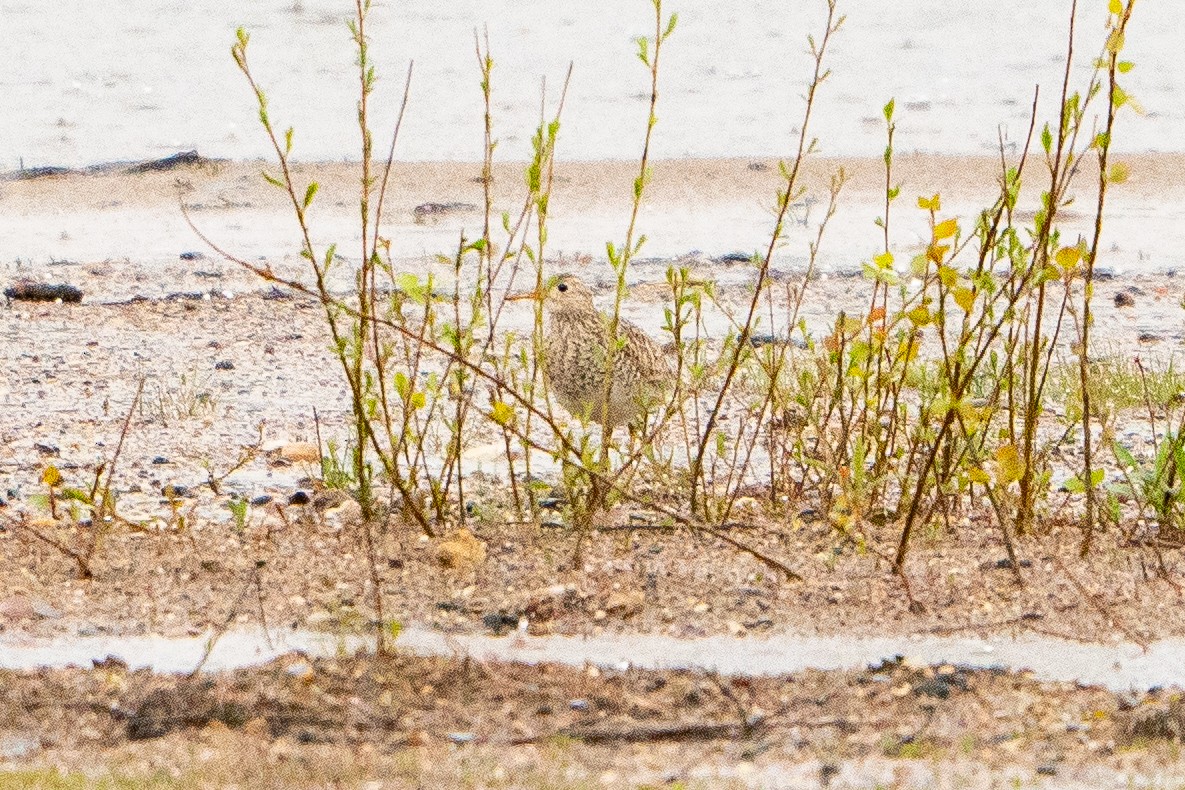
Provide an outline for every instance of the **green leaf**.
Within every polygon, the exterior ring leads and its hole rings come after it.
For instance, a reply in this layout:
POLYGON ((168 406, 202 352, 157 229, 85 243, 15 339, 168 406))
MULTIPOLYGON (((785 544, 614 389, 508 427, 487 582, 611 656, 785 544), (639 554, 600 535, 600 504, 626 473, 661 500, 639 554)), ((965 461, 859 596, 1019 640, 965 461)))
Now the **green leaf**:
POLYGON ((955 301, 965 312, 970 313, 974 304, 976 294, 973 289, 965 287, 957 287, 952 290, 952 295, 955 301))
POLYGON ((1135 469, 1138 465, 1137 461, 1129 450, 1117 442, 1113 444, 1113 451, 1117 459, 1124 468, 1131 469, 1135 469))
POLYGON ((644 37, 639 37, 636 41, 638 50, 637 52, 637 56, 646 66, 650 65, 649 61, 648 48, 649 40, 644 37))
POLYGON ((883 112, 886 122, 891 123, 893 117, 895 106, 895 99, 891 98, 883 107, 883 112))
POLYGON ((1125 74, 1131 71, 1135 66, 1134 62, 1128 61, 1121 61, 1117 63, 1117 69, 1120 73, 1125 74))
POLYGON ((995 453, 996 460, 999 466, 999 482, 1005 485, 1020 480, 1025 470, 1025 466, 1015 445, 1009 444, 998 447, 995 453))
POLYGON ((263 177, 269 184, 281 189, 284 189, 285 187, 282 181, 275 177, 265 171, 261 173, 263 177))
POLYGON ((676 28, 678 16, 677 13, 672 13, 669 18, 668 23, 663 35, 664 38, 670 36, 676 28))
POLYGON ((935 240, 940 240, 948 238, 955 235, 958 230, 958 224, 956 219, 950 218, 936 225, 933 234, 935 240))
POLYGON ((494 402, 491 415, 494 422, 502 426, 508 426, 514 421, 515 415, 514 409, 507 403, 500 401, 494 402))
POLYGON ((63 479, 61 474, 57 467, 51 464, 44 469, 41 478, 41 482, 46 485, 52 488, 61 484, 63 479))
POLYGON ((316 182, 311 182, 307 187, 303 202, 303 208, 307 209, 311 204, 315 196, 319 189, 319 184, 316 182))
POLYGON ((1041 135, 1041 143, 1044 150, 1047 154, 1051 153, 1052 145, 1052 134, 1048 123, 1046 123, 1043 128, 1041 135))

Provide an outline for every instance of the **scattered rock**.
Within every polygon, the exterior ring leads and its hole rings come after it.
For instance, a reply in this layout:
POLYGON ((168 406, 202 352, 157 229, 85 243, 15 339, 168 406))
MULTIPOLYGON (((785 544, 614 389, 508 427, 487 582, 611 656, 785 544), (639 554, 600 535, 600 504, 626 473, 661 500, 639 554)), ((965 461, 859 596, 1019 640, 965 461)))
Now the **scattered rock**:
POLYGON ((158 159, 139 162, 124 167, 124 172, 134 174, 158 171, 166 171, 185 166, 202 165, 209 161, 200 156, 196 150, 188 150, 158 159))
MULTIPOLYGON (((362 509, 360 504, 355 500, 347 495, 338 502, 323 510, 324 514, 331 525, 339 529, 351 525, 362 523, 362 509)), ((318 507, 322 497, 318 496, 314 501, 314 507, 318 507)))
POLYGON ((266 494, 253 497, 250 501, 250 504, 257 507, 269 504, 273 501, 273 497, 266 494))
POLYGON ((205 258, 204 252, 196 251, 186 251, 179 254, 179 259, 189 261, 201 260, 205 258))
POLYGON ((226 360, 220 360, 214 366, 216 370, 233 370, 235 367, 232 361, 226 360))
POLYGON ((57 619, 62 617, 62 612, 41 598, 31 598, 22 594, 16 594, 0 601, 0 619, 5 619, 10 621, 44 619, 57 619))
POLYGON ((443 542, 436 548, 436 559, 445 568, 461 570, 474 570, 485 562, 486 556, 486 547, 484 542, 476 538, 469 530, 462 528, 457 531, 451 539, 443 542))
POLYGON ((60 448, 56 445, 38 442, 33 445, 35 450, 42 455, 56 457, 60 456, 60 448))
POLYGON ((182 498, 190 496, 190 490, 188 486, 177 484, 167 484, 162 487, 161 492, 166 499, 173 499, 182 498))
POLYGON ((29 280, 20 280, 5 290, 4 294, 9 300, 34 301, 73 303, 81 302, 83 294, 81 290, 75 286, 64 284, 54 284, 40 283, 29 280))
POLYGON ((290 505, 302 506, 308 504, 313 500, 308 493, 304 491, 297 491, 290 496, 287 503, 290 505))
POLYGON ((645 595, 641 590, 615 591, 609 595, 604 608, 607 613, 616 615, 624 618, 628 618, 643 611, 645 604, 645 595))
POLYGON ((449 214, 479 210, 475 204, 463 202, 446 202, 442 203, 428 202, 416 206, 413 210, 413 219, 418 224, 423 224, 428 218, 438 219, 449 214))
POLYGON ((1162 336, 1149 332, 1141 332, 1138 336, 1138 341, 1141 343, 1155 343, 1163 340, 1162 336))
POLYGON ((951 684, 944 679, 940 678, 932 678, 918 683, 913 686, 913 693, 918 696, 927 696, 945 700, 950 696, 952 688, 951 684))
POLYGON ((30 599, 23 595, 17 594, 0 601, 0 617, 10 621, 25 620, 31 620, 36 618, 36 613, 30 599))
POLYGON ((320 511, 326 511, 343 505, 349 501, 353 501, 349 495, 344 490, 332 488, 323 491, 317 494, 313 500, 314 508, 320 511))
POLYGON ((508 631, 517 628, 520 617, 515 614, 504 612, 492 612, 483 616, 482 621, 484 626, 498 635, 502 635, 508 631))
POLYGON ((32 180, 36 179, 69 174, 75 171, 69 168, 60 166, 39 166, 41 167, 24 168, 13 173, 6 175, 5 180, 32 180))
POLYGON ((1122 291, 1115 294, 1114 299, 1114 303, 1116 307, 1120 308, 1135 307, 1135 299, 1133 295, 1125 291, 1122 291))
POLYGON ((1127 742, 1146 740, 1167 740, 1185 744, 1185 700, 1177 699, 1164 706, 1146 706, 1133 712, 1124 725, 1124 735, 1127 742))
POLYGON ((58 619, 62 617, 62 612, 43 599, 33 598, 31 601, 32 608, 37 617, 44 619, 58 619))
POLYGON ((169 461, 166 457, 162 456, 155 456, 151 462, 154 465, 164 465, 169 463, 169 461))
POLYGON ((227 704, 217 700, 211 681, 182 681, 175 686, 158 689, 150 693, 129 717, 126 726, 127 735, 130 740, 140 740, 161 737, 180 728, 205 726, 212 721, 219 721, 231 727, 242 726, 251 718, 242 707, 233 703, 227 704))
POLYGON ((29 756, 41 748, 41 743, 38 738, 25 734, 6 734, 0 736, 0 759, 7 760, 19 760, 29 756))
POLYGON ((307 442, 292 442, 280 448, 279 455, 281 459, 289 463, 320 463, 321 459, 320 451, 317 445, 307 442))

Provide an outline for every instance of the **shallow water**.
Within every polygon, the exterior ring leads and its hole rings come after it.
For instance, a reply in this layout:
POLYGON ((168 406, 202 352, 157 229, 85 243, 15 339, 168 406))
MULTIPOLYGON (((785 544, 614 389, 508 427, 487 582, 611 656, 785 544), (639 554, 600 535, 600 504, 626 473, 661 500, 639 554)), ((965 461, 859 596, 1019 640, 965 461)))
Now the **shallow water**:
MULTIPOLYGON (((195 147, 204 155, 237 159, 271 155, 256 121, 252 97, 228 54, 237 25, 253 33, 250 55, 258 78, 271 94, 273 119, 281 127, 296 125, 296 155, 305 159, 357 158, 354 57, 345 23, 354 6, 346 0, 270 0, 248 3, 225 0, 128 0, 117 7, 80 1, 51 5, 33 0, 1 0, 0 94, 5 122, 0 128, 0 169, 39 165, 83 165, 105 160, 144 158, 195 147)), ((410 160, 480 160, 481 101, 473 42, 474 29, 487 25, 495 62, 495 118, 500 158, 528 158, 544 76, 553 101, 570 60, 575 66, 561 134, 560 157, 577 159, 632 158, 639 154, 649 89, 647 72, 635 57, 634 37, 653 33, 652 5, 644 0, 616 0, 580 4, 488 0, 376 3, 369 29, 381 81, 373 103, 376 130, 391 127, 409 58, 415 61, 414 89, 399 154, 410 160)), ((879 154, 885 142, 881 106, 895 96, 899 115, 897 150, 972 153, 995 150, 999 126, 1013 143, 1024 137, 1035 85, 1042 84, 1042 117, 1053 118, 1060 82, 1069 3, 848 0, 839 7, 849 17, 833 44, 830 79, 821 94, 814 127, 826 154, 879 154)), ((658 128, 652 152, 657 157, 783 155, 789 153, 801 115, 800 97, 810 73, 805 37, 821 28, 823 0, 753 0, 728 6, 667 0, 664 9, 679 13, 679 26, 663 55, 658 128)), ((1185 108, 1180 100, 1185 68, 1177 47, 1185 16, 1183 3, 1151 0, 1137 6, 1123 55, 1138 65, 1123 81, 1148 114, 1123 116, 1116 145, 1127 150, 1181 150, 1185 143, 1185 108)), ((1076 85, 1082 88, 1102 42, 1106 0, 1082 0, 1078 27, 1076 85)))
MULTIPOLYGON (((413 626, 401 632, 396 647, 426 655, 460 655, 534 663, 555 662, 579 666, 587 664, 618 668, 706 668, 729 674, 770 675, 813 669, 850 669, 876 664, 899 655, 918 664, 950 663, 1031 671, 1038 679, 1099 685, 1118 691, 1165 686, 1185 686, 1185 639, 1166 639, 1151 643, 1146 650, 1131 643, 1087 644, 1038 635, 975 637, 908 636, 904 637, 806 636, 784 635, 762 638, 711 637, 689 640, 657 635, 601 635, 596 637, 452 635, 413 626)), ((208 638, 122 637, 32 637, 0 633, 0 668, 24 670, 40 667, 84 666, 113 654, 133 668, 148 667, 167 674, 193 671, 206 648, 208 638)), ((293 650, 313 656, 332 656, 366 648, 370 641, 358 636, 343 637, 319 632, 277 630, 265 635, 257 629, 230 631, 217 641, 204 667, 214 672, 261 664, 293 650)))

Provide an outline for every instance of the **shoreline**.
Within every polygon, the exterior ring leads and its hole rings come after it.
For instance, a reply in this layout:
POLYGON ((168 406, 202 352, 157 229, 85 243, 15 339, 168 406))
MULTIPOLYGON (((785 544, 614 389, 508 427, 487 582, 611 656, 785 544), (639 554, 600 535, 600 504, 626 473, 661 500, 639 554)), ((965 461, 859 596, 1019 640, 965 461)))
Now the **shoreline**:
MULTIPOLYGON (((185 223, 179 204, 183 199, 195 224, 219 245, 242 257, 278 263, 296 258, 299 235, 288 194, 267 184, 260 174, 271 166, 265 161, 232 162, 201 160, 162 170, 57 175, 0 183, 0 220, 6 231, 0 276, 47 275, 47 263, 124 264, 140 279, 204 269, 196 260, 219 260, 185 223)), ((655 160, 638 223, 647 240, 638 259, 677 259, 696 251, 708 258, 767 249, 773 225, 773 204, 782 181, 776 160, 734 159, 655 160)), ((1126 182, 1110 185, 1098 266, 1117 273, 1162 272, 1185 268, 1185 154, 1145 154, 1122 160, 1131 172, 1126 182)), ((799 184, 804 190, 789 216, 778 252, 785 266, 802 268, 828 204, 832 175, 842 166, 848 178, 819 248, 818 266, 823 271, 856 270, 884 249, 883 231, 874 223, 884 212, 884 172, 881 158, 811 158, 804 163, 799 184)), ((402 261, 428 261, 455 248, 461 233, 472 239, 482 232, 485 198, 480 163, 395 163, 386 197, 381 233, 392 240, 392 258, 402 261)), ((890 248, 901 266, 922 249, 929 234, 929 214, 917 207, 917 197, 942 196, 940 218, 955 217, 968 229, 995 199, 1000 162, 989 156, 901 155, 895 160, 892 179, 902 192, 891 208, 890 248)), ((549 213, 548 258, 604 258, 606 241, 620 241, 629 216, 636 161, 570 162, 557 162, 549 213)), ((358 179, 357 163, 295 163, 292 172, 299 191, 315 180, 321 187, 308 214, 315 246, 323 248, 334 242, 344 257, 356 256, 358 179)), ((499 224, 504 213, 514 221, 524 208, 523 164, 498 162, 493 169, 491 226, 495 245, 506 237, 499 224)), ((1097 175, 1088 156, 1071 194, 1075 201, 1059 211, 1063 238, 1092 237, 1097 175)), ((1017 224, 1031 223, 1045 178, 1038 157, 1031 157, 1017 209, 1017 224)))

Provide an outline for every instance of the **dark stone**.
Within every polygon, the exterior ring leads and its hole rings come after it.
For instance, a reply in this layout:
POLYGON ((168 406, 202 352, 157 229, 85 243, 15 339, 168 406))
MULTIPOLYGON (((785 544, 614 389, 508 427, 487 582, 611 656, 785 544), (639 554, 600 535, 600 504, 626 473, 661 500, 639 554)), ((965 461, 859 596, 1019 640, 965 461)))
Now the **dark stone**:
POLYGON ((205 258, 204 253, 197 251, 185 251, 185 252, 180 253, 179 259, 188 261, 201 260, 205 258))
POLYGON ((179 167, 204 164, 207 160, 201 157, 196 150, 190 150, 177 153, 163 158, 136 163, 126 167, 123 171, 130 174, 171 170, 179 167))
POLYGON ((479 209, 475 204, 462 202, 446 202, 442 203, 428 202, 416 206, 413 210, 413 216, 416 222, 420 222, 429 217, 439 217, 452 213, 472 211, 479 209))
POLYGON ((7 179, 12 180, 30 180, 68 174, 74 172, 69 168, 58 166, 39 166, 41 167, 24 168, 8 176, 7 179))
POLYGON ((486 628, 499 635, 517 627, 519 620, 519 615, 505 612, 493 612, 483 616, 482 621, 486 628))
POLYGON ((155 456, 151 462, 154 465, 163 465, 169 463, 168 459, 163 456, 155 456))
POLYGON ((1037 767, 1036 771, 1038 775, 1051 776, 1057 775, 1058 771, 1056 766, 1052 764, 1043 764, 1037 767))
POLYGON ((311 501, 311 497, 306 491, 298 491, 289 496, 288 504, 293 505, 308 505, 311 501))
POLYGON ((39 442, 34 444, 34 449, 41 455, 57 457, 60 456, 60 448, 57 446, 52 444, 39 442))
POLYGON ((66 284, 56 284, 40 283, 28 280, 20 280, 5 290, 4 294, 9 300, 54 302, 60 300, 64 303, 78 303, 82 301, 83 294, 80 288, 66 284))
POLYGON ((215 365, 215 370, 233 370, 235 366, 232 361, 226 360, 219 360, 215 365))
POLYGON ((1114 301, 1115 306, 1119 308, 1134 307, 1135 305, 1135 299, 1133 295, 1125 291, 1115 294, 1114 301))
POLYGON ((272 496, 265 494, 263 495, 258 495, 250 500, 250 504, 254 506, 263 506, 271 503, 273 500, 272 496))
POLYGON ((166 484, 162 489, 162 496, 171 499, 186 497, 190 496, 190 491, 188 487, 180 484, 166 484))
POLYGON ((217 699, 212 684, 207 681, 184 681, 175 686, 156 690, 149 694, 128 718, 126 727, 127 737, 131 740, 141 740, 161 737, 175 730, 187 727, 200 727, 216 720, 233 727, 240 726, 250 718, 248 712, 235 703, 225 703, 217 699))

